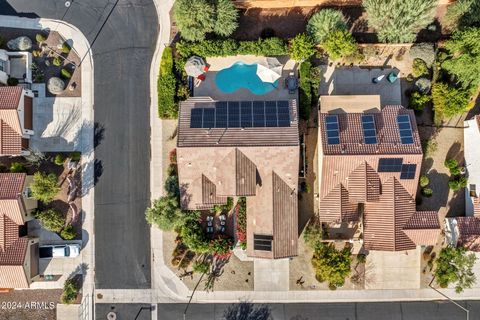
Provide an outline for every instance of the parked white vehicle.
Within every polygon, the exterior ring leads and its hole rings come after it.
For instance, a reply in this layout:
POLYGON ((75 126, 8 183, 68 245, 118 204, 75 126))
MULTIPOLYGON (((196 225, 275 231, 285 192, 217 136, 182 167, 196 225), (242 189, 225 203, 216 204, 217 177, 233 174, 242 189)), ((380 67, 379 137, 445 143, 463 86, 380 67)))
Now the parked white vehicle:
POLYGON ((66 257, 73 258, 77 257, 80 253, 81 246, 78 244, 67 244, 63 245, 44 245, 39 247, 39 257, 47 259, 51 258, 66 257))

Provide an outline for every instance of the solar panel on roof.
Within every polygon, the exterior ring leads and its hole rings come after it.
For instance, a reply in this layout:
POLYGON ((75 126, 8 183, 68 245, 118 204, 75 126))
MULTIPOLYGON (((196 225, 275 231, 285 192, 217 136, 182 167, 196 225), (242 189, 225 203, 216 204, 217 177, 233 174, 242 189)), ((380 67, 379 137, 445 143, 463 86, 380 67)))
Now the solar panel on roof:
POLYGON ((403 158, 381 158, 379 159, 378 168, 377 172, 400 172, 402 169, 403 158))
POLYGON ((375 124, 373 115, 362 115, 362 119, 361 117, 365 144, 377 144, 377 140, 376 133, 375 124))
POLYGON ((399 132, 400 138, 402 144, 413 144, 414 142, 412 129, 409 115, 398 115, 397 118, 397 123, 399 128, 399 132))
POLYGON ((202 124, 203 108, 195 108, 191 110, 190 128, 202 128, 202 124))
POLYGON ((326 129, 327 139, 327 143, 333 145, 338 144, 340 143, 339 134, 339 130, 338 117, 335 115, 329 115, 325 117, 326 129))
POLYGON ((250 101, 242 101, 241 104, 240 112, 241 116, 240 115, 241 122, 241 126, 244 127, 252 127, 252 102, 250 101))
POLYGON ((234 128, 236 127, 240 127, 240 106, 239 102, 234 102, 230 101, 229 103, 228 101, 228 127, 234 128))
POLYGON ((215 125, 216 128, 226 128, 228 124, 228 116, 227 118, 228 112, 228 107, 227 103, 221 102, 216 104, 216 108, 215 125))
POLYGON ((256 127, 265 127, 265 113, 264 102, 262 101, 254 101, 252 110, 253 116, 253 126, 256 127))
POLYGON ((415 177, 416 168, 416 164, 403 164, 401 168, 401 172, 400 179, 414 179, 415 177))
POLYGON ((265 104, 265 126, 268 127, 278 127, 277 110, 276 102, 274 101, 266 101, 265 104))
POLYGON ((203 115, 203 122, 202 127, 205 128, 213 128, 215 125, 215 109, 213 108, 204 108, 203 115))

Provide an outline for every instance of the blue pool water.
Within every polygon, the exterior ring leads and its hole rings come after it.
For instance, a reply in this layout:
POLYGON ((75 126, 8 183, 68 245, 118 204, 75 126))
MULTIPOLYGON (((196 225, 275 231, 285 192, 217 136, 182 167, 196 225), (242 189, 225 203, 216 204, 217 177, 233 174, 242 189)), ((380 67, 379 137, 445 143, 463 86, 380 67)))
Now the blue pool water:
POLYGON ((215 82, 220 91, 224 93, 232 93, 237 90, 243 88, 247 89, 254 94, 259 95, 265 94, 275 89, 278 84, 278 80, 273 83, 267 83, 262 81, 256 74, 257 68, 257 64, 246 64, 241 62, 237 62, 228 68, 220 70, 216 75, 215 82))

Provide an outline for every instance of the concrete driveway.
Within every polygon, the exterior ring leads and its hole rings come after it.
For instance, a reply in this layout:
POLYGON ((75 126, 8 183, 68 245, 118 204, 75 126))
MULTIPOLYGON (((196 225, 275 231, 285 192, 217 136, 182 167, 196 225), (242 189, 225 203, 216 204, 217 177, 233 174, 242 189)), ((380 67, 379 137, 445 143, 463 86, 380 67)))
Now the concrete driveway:
POLYGON ((421 251, 418 246, 417 249, 413 250, 397 252, 389 252, 371 251, 367 257, 365 276, 365 289, 416 289, 420 288, 420 277, 421 270, 420 262, 421 256, 421 251))
POLYGON ((380 95, 382 106, 387 105, 401 105, 401 88, 400 79, 392 83, 388 82, 386 77, 390 72, 400 72, 396 69, 387 69, 382 70, 378 68, 373 69, 356 67, 340 68, 333 66, 323 67, 322 79, 320 85, 320 95, 380 95), (378 84, 372 83, 372 79, 384 74, 385 76, 378 84))
POLYGON ((289 259, 254 259, 254 291, 289 291, 289 259))

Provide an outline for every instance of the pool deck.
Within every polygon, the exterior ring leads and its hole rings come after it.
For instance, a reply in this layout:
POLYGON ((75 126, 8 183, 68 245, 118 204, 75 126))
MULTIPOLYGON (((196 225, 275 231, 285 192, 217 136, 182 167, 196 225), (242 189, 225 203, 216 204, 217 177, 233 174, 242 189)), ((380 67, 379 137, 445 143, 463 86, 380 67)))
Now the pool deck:
POLYGON ((287 89, 284 86, 284 79, 288 76, 290 72, 296 72, 296 65, 295 61, 289 59, 287 56, 277 57, 280 63, 284 65, 282 73, 282 77, 278 80, 278 88, 275 89, 263 95, 255 95, 247 89, 240 89, 232 93, 224 93, 218 89, 215 83, 215 79, 217 72, 230 66, 239 61, 248 64, 259 63, 264 58, 262 57, 250 55, 243 55, 241 56, 217 57, 207 58, 207 65, 209 65, 209 70, 206 74, 206 78, 199 86, 194 88, 194 92, 193 96, 197 97, 204 96, 208 96, 215 100, 231 101, 252 100, 279 100, 298 99, 298 91, 294 94, 289 94, 287 89))

